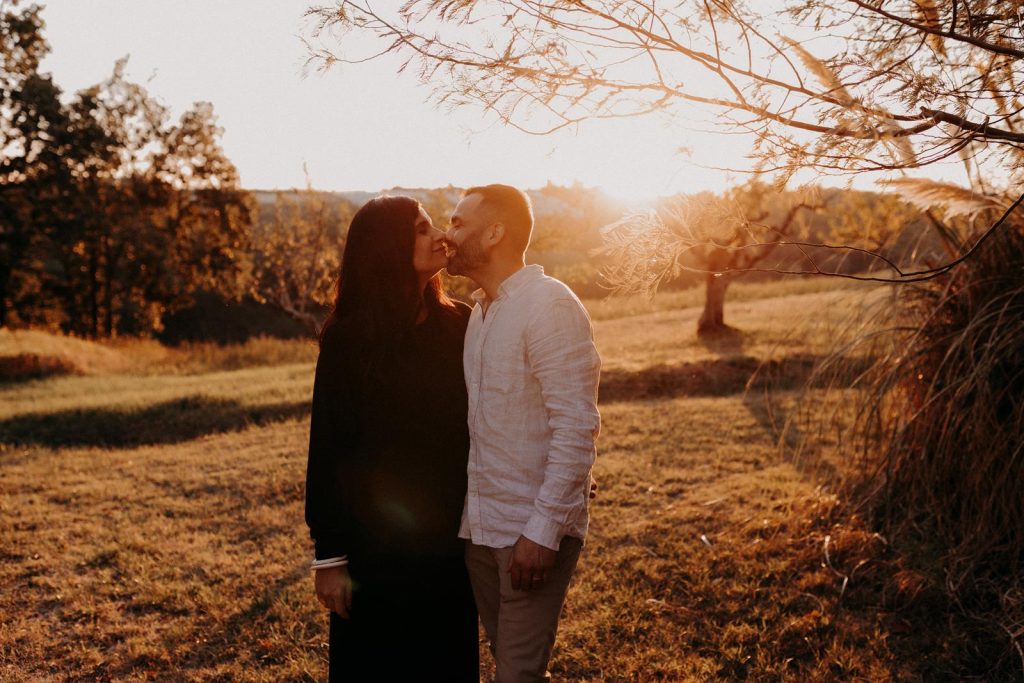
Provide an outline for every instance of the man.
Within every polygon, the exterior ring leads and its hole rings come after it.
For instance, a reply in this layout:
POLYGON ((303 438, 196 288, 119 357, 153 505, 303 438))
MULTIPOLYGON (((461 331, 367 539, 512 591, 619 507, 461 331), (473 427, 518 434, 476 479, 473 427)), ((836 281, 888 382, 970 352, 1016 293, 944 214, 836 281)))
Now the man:
POLYGON ((589 318, 580 301, 564 284, 545 275, 539 265, 526 266, 524 256, 532 234, 533 216, 529 198, 521 191, 503 184, 466 189, 452 216, 446 241, 449 251, 448 273, 467 276, 480 285, 465 337, 464 366, 469 399, 470 447, 467 494, 459 536, 467 539, 466 560, 478 609, 495 657, 497 683, 549 680, 546 672, 564 599, 588 526, 588 498, 600 420, 596 404, 600 367, 589 318))

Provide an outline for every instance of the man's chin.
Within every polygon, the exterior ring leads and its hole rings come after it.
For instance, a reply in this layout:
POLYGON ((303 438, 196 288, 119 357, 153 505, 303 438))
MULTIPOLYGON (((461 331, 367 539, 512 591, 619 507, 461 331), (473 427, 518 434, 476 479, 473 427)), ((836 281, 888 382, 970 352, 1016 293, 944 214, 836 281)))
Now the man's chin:
POLYGON ((446 270, 449 275, 458 276, 465 276, 465 272, 461 264, 457 262, 452 259, 450 259, 446 267, 446 270))

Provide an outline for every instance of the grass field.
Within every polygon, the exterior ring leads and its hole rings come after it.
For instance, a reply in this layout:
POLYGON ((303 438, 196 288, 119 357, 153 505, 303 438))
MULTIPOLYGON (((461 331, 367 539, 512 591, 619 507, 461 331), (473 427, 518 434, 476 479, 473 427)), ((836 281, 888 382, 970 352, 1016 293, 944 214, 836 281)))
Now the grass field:
MULTIPOLYGON (((934 627, 939 587, 928 571, 901 562, 883 538, 866 529, 805 460, 793 460, 779 447, 780 429, 814 363, 829 352, 858 309, 886 292, 846 285, 836 289, 820 284, 739 289, 726 318, 742 332, 700 343, 694 333, 699 301, 594 302, 595 333, 606 365, 601 392, 603 427, 595 473, 601 489, 592 511, 592 531, 576 575, 551 666, 556 681, 706 681, 953 680, 945 626, 934 627), (747 383, 752 372, 770 363, 771 384, 747 383)), ((302 510, 307 421, 315 349, 309 344, 262 341, 264 348, 164 350, 150 346, 130 363, 131 348, 71 342, 79 373, 0 386, 0 681, 88 680, 311 681, 326 678, 326 619, 313 596, 302 510)), ((0 353, 21 353, 60 341, 0 336, 0 353)), ((815 447, 825 453, 832 445, 823 437, 815 447)))

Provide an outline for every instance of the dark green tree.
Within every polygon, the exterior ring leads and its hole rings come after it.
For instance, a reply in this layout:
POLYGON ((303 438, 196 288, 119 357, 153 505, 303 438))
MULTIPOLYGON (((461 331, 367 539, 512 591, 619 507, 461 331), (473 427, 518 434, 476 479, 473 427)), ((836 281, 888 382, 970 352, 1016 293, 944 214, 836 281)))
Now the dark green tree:
POLYGON ((39 72, 40 62, 50 49, 42 34, 44 26, 36 4, 19 11, 16 5, 0 10, 0 326, 8 325, 14 309, 23 310, 28 321, 38 318, 40 310, 46 308, 50 263, 45 255, 51 251, 55 227, 55 214, 66 178, 66 168, 63 161, 69 143, 67 114, 60 102, 60 91, 49 75, 39 72))
POLYGON ((168 216, 168 225, 174 237, 179 283, 175 289, 182 295, 200 289, 238 297, 244 291, 248 266, 243 254, 248 247, 253 199, 249 193, 241 189, 238 172, 221 147, 222 128, 218 125, 212 103, 198 101, 163 138, 165 151, 158 165, 160 179, 175 192, 168 216))
POLYGON ((158 319, 159 309, 153 310, 154 278, 159 276, 147 267, 147 253, 166 252, 167 240, 154 228, 162 206, 169 198, 152 169, 152 155, 158 147, 167 112, 141 87, 128 81, 124 76, 125 60, 120 60, 107 81, 79 92, 70 104, 74 153, 69 157, 71 182, 68 191, 74 211, 68 216, 60 249, 64 279, 62 291, 68 316, 66 327, 76 333, 94 337, 113 335, 119 331, 137 331, 142 318, 158 319))

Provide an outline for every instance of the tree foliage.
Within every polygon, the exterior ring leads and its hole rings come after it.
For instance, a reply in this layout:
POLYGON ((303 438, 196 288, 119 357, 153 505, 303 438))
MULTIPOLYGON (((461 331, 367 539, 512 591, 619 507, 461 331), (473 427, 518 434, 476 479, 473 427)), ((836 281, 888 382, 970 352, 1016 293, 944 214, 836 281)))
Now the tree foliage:
MULTIPOLYGON (((1024 140, 1020 127, 1020 2, 1003 0, 900 0, 894 3, 877 0, 775 0, 771 2, 731 0, 680 0, 656 3, 649 0, 585 0, 570 2, 413 0, 386 11, 357 0, 343 0, 331 6, 311 8, 322 29, 338 27, 372 32, 381 37, 384 51, 397 54, 432 87, 441 103, 481 105, 511 125, 540 134, 590 119, 630 117, 664 110, 690 119, 696 111, 716 125, 751 132, 760 169, 789 175, 804 167, 833 173, 915 168, 963 152, 974 166, 983 161, 1003 162, 1016 172, 1021 162, 1012 150, 1024 140), (998 153, 982 144, 993 141, 1005 144, 998 153)), ((311 55, 322 67, 360 57, 323 49, 311 55)))
POLYGON ((41 34, 42 24, 38 7, 33 6, 22 12, 11 11, 0 14, 0 154, 0 324, 6 319, 12 297, 39 303, 43 295, 22 277, 25 270, 35 270, 39 279, 48 277, 40 257, 55 237, 51 212, 49 204, 67 171, 62 158, 67 145, 70 123, 68 113, 61 105, 59 90, 47 75, 39 73, 39 62, 50 48, 41 34))
POLYGON ((254 240, 254 267, 251 293, 257 301, 270 304, 304 325, 314 335, 322 320, 322 312, 333 302, 334 286, 339 272, 344 244, 344 233, 354 212, 349 203, 313 189, 312 181, 307 171, 305 189, 275 193, 274 204, 263 211, 254 240))
POLYGON ((57 324, 67 331, 93 337, 125 333, 144 334, 160 328, 162 315, 187 303, 195 292, 203 289, 237 297, 245 285, 250 199, 240 188, 236 170, 219 146, 220 130, 210 103, 198 103, 172 126, 166 109, 141 86, 125 78, 126 60, 118 61, 108 79, 77 93, 66 102, 48 74, 39 73, 40 60, 48 51, 38 5, 19 10, 16 5, 0 13, 0 56, 3 60, 0 96, 0 150, 0 324, 57 324))

